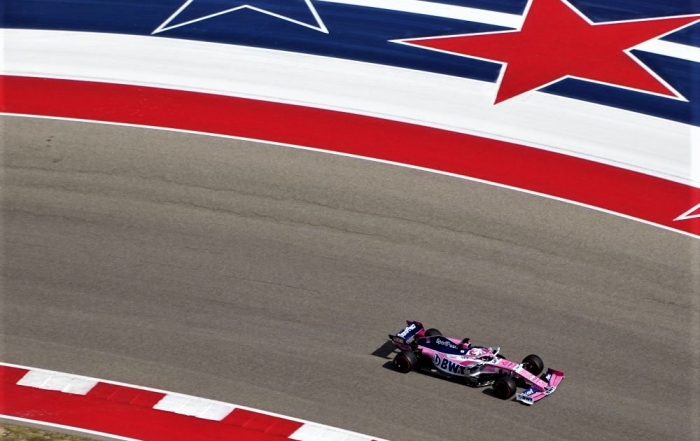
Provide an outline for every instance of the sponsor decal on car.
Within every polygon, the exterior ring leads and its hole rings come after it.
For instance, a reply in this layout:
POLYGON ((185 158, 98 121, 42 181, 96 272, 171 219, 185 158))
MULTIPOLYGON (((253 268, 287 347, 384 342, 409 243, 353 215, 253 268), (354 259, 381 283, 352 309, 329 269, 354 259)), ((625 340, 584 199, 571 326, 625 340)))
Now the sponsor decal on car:
POLYGON ((518 401, 522 403, 527 405, 531 405, 534 404, 534 400, 531 396, 538 391, 533 387, 531 387, 516 396, 516 401, 518 401))
POLYGON ((458 349, 458 346, 450 341, 445 339, 436 339, 435 342, 438 345, 445 346, 454 349, 458 349))
POLYGON ((524 397, 528 397, 534 394, 537 390, 535 387, 531 387, 521 393, 520 396, 524 397))
POLYGON ((468 357, 464 355, 456 355, 448 354, 445 356, 449 359, 454 360, 466 360, 468 357))
POLYGON ((415 324, 411 324, 411 325, 406 327, 404 330, 397 334, 398 337, 404 338, 412 331, 416 329, 416 325, 415 324))
POLYGON ((444 371, 448 373, 465 376, 466 367, 453 362, 446 358, 441 358, 439 354, 436 353, 433 358, 433 362, 435 366, 444 371))

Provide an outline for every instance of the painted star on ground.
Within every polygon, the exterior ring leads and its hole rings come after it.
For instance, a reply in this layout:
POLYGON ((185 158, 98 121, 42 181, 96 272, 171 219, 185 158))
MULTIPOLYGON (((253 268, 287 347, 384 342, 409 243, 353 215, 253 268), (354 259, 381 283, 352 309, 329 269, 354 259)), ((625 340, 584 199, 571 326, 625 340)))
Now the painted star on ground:
POLYGON ((206 20, 246 8, 280 19, 325 33, 329 32, 310 0, 187 0, 183 5, 151 33, 156 34, 206 20))
POLYGON ((455 35, 402 40, 397 42, 450 53, 504 63, 498 83, 498 91, 495 103, 499 103, 527 92, 541 88, 567 77, 573 77, 675 98, 682 98, 673 88, 631 54, 629 50, 637 45, 670 33, 699 21, 700 15, 681 16, 602 23, 593 23, 565 0, 530 0, 524 22, 520 30, 467 35, 455 35))

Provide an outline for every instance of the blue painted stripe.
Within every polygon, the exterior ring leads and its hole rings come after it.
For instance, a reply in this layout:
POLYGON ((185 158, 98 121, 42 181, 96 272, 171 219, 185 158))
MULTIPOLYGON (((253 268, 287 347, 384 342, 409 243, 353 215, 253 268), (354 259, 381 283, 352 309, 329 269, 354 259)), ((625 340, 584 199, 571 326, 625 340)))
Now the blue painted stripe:
POLYGON ((598 22, 624 20, 692 14, 700 13, 700 2, 693 0, 636 0, 632 1, 628 0, 569 0, 569 2, 594 22, 598 22))
POLYGON ((513 14, 521 14, 523 13, 528 2, 528 0, 432 0, 431 3, 437 3, 481 9, 513 14))
POLYGON ((686 102, 595 83, 572 79, 565 80, 547 87, 544 91, 558 95, 591 102, 694 125, 700 127, 700 86, 700 64, 654 54, 638 51, 633 51, 634 55, 660 75, 672 86, 687 98, 691 103, 686 102))
POLYGON ((700 47, 700 23, 699 23, 683 29, 668 36, 662 39, 668 41, 698 47, 700 47))

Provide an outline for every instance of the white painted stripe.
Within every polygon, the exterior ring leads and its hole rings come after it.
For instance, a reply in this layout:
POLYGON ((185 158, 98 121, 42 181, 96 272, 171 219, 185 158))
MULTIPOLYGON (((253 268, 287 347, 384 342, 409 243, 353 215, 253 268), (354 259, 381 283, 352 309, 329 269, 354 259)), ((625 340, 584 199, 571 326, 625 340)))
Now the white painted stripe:
POLYGON ((700 63, 700 47, 691 46, 660 40, 651 40, 635 47, 635 49, 641 50, 647 52, 685 60, 697 63, 700 63))
MULTIPOLYGON (((103 383, 126 387, 169 395, 175 393, 159 389, 141 386, 138 386, 126 383, 83 376, 73 375, 76 377, 89 380, 93 380, 97 383, 103 383)), ((309 421, 297 418, 287 416, 272 412, 239 405, 231 405, 236 408, 273 417, 280 418, 305 424, 310 423, 309 421)), ((35 371, 39 371, 55 374, 58 372, 37 368, 4 362, 0 361, 0 366, 4 366, 12 368, 35 371)), ((387 441, 380 438, 370 437, 370 439, 377 441, 387 441)), ((334 429, 347 433, 355 433, 340 429, 334 429)), ((223 404, 229 404, 223 402, 212 400, 208 400, 223 404)), ((331 426, 323 426, 333 429, 331 426)), ((154 129, 162 129, 160 128, 154 127, 154 129)), ((320 424, 312 423, 320 426, 320 424)))
POLYGON ((219 421, 223 420, 226 417, 237 407, 233 405, 226 403, 221 403, 210 400, 201 399, 207 402, 207 406, 195 415, 199 418, 210 420, 219 421))
POLYGON ((48 379, 50 379, 53 374, 49 372, 37 371, 31 370, 26 374, 18 381, 18 385, 40 388, 44 388, 44 385, 48 379))
POLYGON ((318 0, 322 2, 344 4, 418 14, 488 24, 505 27, 514 28, 519 28, 522 24, 523 20, 523 16, 467 7, 416 0, 318 0))
MULTIPOLYGON (((66 375, 86 380, 91 380, 97 383, 103 383, 160 393, 167 395, 182 395, 159 389, 134 385, 126 383, 99 379, 92 377, 81 376, 69 374, 60 373, 43 369, 30 367, 23 365, 8 363, 0 361, 0 366, 25 370, 53 375, 53 374, 66 375)), ((256 413, 297 422, 304 424, 312 424, 316 426, 322 427, 348 434, 352 434, 366 437, 360 439, 370 439, 376 441, 388 441, 383 439, 375 437, 370 437, 345 430, 310 422, 306 420, 287 416, 272 412, 257 409, 245 406, 235 405, 214 400, 207 400, 207 401, 256 413)), ((131 441, 130 439, 124 438, 124 440, 131 441)))
POLYGON ((61 391, 65 393, 75 394, 80 395, 85 395, 93 389, 97 383, 91 380, 80 377, 74 377, 68 386, 64 387, 61 391))
POLYGON ((289 438, 298 441, 369 441, 373 439, 367 436, 361 435, 355 433, 340 431, 324 426, 313 424, 304 424, 292 434, 289 438))
MULTIPOLYGON (((343 4, 418 14, 451 19, 475 22, 516 29, 520 28, 524 20, 524 16, 474 8, 443 4, 419 0, 316 0, 322 2, 343 4)), ((700 48, 692 46, 658 40, 652 40, 635 48, 644 51, 700 63, 700 48)))
POLYGON ((204 419, 220 421, 230 414, 236 407, 230 404, 179 394, 168 393, 153 407, 155 409, 172 412, 184 415, 193 416, 204 419))
POLYGON ((673 220, 676 221, 688 220, 691 219, 700 218, 700 204, 698 204, 685 212, 673 220))
POLYGON ((17 382, 18 385, 32 387, 49 390, 60 391, 66 393, 80 395, 85 395, 97 384, 96 380, 89 379, 73 375, 39 370, 30 370, 24 377, 17 382))
POLYGON ((82 428, 58 424, 46 422, 38 420, 18 417, 2 414, 0 414, 0 420, 5 420, 31 424, 40 426, 84 434, 97 436, 103 438, 107 438, 122 441, 141 441, 136 439, 106 433, 82 428))
POLYGON ((700 156, 692 152, 699 148, 700 128, 613 108, 537 92, 531 92, 495 106, 496 84, 386 66, 296 53, 174 39, 108 34, 4 29, 0 34, 5 43, 4 70, 7 74, 110 82, 185 90, 272 101, 347 112, 400 121, 511 142, 608 164, 700 187, 699 165, 700 156))

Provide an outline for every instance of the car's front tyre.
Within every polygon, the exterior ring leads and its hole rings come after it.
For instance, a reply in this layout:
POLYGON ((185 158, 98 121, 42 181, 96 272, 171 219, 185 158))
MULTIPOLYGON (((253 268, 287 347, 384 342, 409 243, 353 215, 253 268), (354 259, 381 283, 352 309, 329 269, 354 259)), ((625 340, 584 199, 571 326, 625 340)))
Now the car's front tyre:
POLYGON ((523 359, 522 364, 525 369, 533 375, 538 376, 544 369, 544 365, 543 361, 539 356, 534 354, 530 354, 523 359))
POLYGON ((515 379, 509 376, 505 375, 496 380, 492 385, 495 397, 505 400, 511 398, 515 394, 517 386, 515 379))

